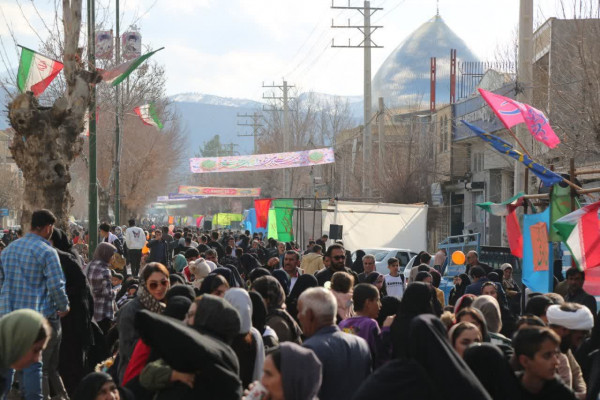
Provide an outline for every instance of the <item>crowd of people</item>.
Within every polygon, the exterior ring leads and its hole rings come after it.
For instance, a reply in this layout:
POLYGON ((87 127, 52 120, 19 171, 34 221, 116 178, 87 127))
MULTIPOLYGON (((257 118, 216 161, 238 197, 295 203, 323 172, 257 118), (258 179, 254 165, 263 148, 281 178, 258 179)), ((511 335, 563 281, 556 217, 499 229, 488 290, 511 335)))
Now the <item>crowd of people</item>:
POLYGON ((103 399, 270 399, 274 400, 393 399, 600 399, 600 325, 594 298, 583 291, 585 271, 570 268, 553 293, 529 293, 523 303, 524 289, 512 276, 513 266, 506 263, 496 270, 481 262, 476 252, 467 253, 466 271, 454 278, 454 287, 447 298, 439 288, 447 256, 442 249, 432 256, 424 251, 418 254, 406 280, 398 258, 388 259, 388 274, 377 273, 374 256, 356 248, 355 261, 343 244, 324 236, 308 243, 306 249, 247 232, 204 232, 192 228, 138 227, 134 219, 122 227, 100 224, 98 244, 90 260, 77 249, 87 241, 80 233, 58 230, 55 216, 49 210, 34 211, 29 232, 5 246, 0 255, 0 398, 99 400, 103 399))

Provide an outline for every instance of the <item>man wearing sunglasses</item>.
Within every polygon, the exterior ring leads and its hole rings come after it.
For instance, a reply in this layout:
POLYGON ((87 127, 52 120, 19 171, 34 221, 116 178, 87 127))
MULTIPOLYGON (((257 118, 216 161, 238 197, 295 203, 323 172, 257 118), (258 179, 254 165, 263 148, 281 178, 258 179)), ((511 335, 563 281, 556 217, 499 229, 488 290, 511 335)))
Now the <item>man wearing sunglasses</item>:
POLYGON ((358 275, 353 271, 345 266, 346 253, 344 247, 339 244, 333 244, 327 248, 324 258, 324 264, 328 267, 314 274, 320 286, 324 286, 326 282, 330 281, 334 273, 341 271, 349 273, 354 277, 354 281, 358 283, 358 275))

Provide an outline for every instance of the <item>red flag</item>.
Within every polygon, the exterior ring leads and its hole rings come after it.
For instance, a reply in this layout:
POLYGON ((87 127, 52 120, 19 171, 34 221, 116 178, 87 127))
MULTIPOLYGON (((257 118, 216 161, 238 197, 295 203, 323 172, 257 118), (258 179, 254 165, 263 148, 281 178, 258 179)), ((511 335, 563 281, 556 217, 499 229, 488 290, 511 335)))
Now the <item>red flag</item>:
POLYGON ((544 144, 550 148, 554 148, 560 143, 560 139, 556 135, 550 125, 547 118, 544 113, 527 104, 481 89, 479 89, 480 94, 507 129, 520 123, 525 123, 532 136, 538 141, 544 144))
POLYGON ((517 207, 509 205, 509 213, 506 217, 506 224, 507 236, 512 256, 513 255, 522 259, 523 255, 523 239, 517 216, 515 211, 517 207))
POLYGON ((265 228, 267 227, 269 211, 272 199, 260 199, 254 200, 255 211, 256 215, 256 228, 265 228))

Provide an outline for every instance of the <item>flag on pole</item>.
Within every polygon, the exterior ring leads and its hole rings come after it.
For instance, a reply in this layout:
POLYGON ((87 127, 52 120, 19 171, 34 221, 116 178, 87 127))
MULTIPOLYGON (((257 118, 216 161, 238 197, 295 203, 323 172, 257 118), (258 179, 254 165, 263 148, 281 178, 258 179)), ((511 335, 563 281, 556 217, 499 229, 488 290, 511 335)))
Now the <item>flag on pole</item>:
POLYGON ((272 199, 258 199, 254 200, 254 206, 256 214, 256 228, 267 228, 268 226, 269 211, 271 204, 272 199))
POLYGON ((600 202, 596 202, 568 214, 554 222, 553 226, 557 230, 563 241, 569 249, 578 266, 583 270, 600 266, 600 223, 598 217, 598 210, 600 207, 600 202))
MULTIPOLYGON (((571 188, 565 183, 560 183, 553 186, 550 198, 550 240, 554 242, 558 242, 562 241, 562 238, 554 225, 555 222, 564 216, 572 212, 571 205, 571 188)), ((575 209, 580 209, 580 204, 577 198, 575 198, 575 209)))
POLYGON ((535 214, 527 214, 523 215, 523 246, 522 269, 522 281, 527 287, 533 291, 545 293, 552 291, 553 277, 553 257, 552 244, 548 239, 550 213, 548 208, 541 213, 535 214))
POLYGON ((506 223, 507 237, 511 251, 514 256, 522 258, 523 254, 523 239, 515 209, 523 204, 524 198, 523 200, 524 193, 521 192, 511 198, 501 203, 494 203, 490 202, 478 203, 476 205, 495 216, 506 216, 506 223))
POLYGON ((543 181, 545 186, 552 186, 557 183, 562 182, 563 178, 559 175, 537 163, 527 156, 514 149, 513 146, 497 136, 490 134, 475 126, 463 120, 461 122, 463 123, 481 138, 492 145, 496 150, 513 158, 521 162, 534 173, 537 177, 543 181))
POLYGON ((103 80, 113 86, 117 85, 125 79, 139 66, 147 59, 160 50, 165 48, 161 48, 121 64, 110 70, 105 70, 100 73, 103 80))
POLYGON ((21 55, 19 68, 18 72, 17 83, 19 90, 23 93, 31 90, 37 98, 45 90, 56 76, 63 69, 63 64, 57 61, 53 60, 25 47, 21 46, 21 55))
POLYGON ((145 125, 154 126, 159 130, 163 128, 163 124, 158 117, 154 103, 151 103, 140 106, 134 108, 135 113, 139 116, 145 125))
POLYGON ((293 231, 293 223, 294 199, 277 199, 273 201, 273 206, 275 210, 276 214, 276 222, 277 226, 278 240, 285 242, 289 242, 294 240, 293 231))
POLYGON ((482 97, 502 122, 507 129, 520 123, 525 123, 532 136, 538 141, 543 143, 550 148, 554 148, 560 143, 560 139, 556 135, 550 125, 547 118, 543 112, 529 105, 482 89, 478 89, 482 97))

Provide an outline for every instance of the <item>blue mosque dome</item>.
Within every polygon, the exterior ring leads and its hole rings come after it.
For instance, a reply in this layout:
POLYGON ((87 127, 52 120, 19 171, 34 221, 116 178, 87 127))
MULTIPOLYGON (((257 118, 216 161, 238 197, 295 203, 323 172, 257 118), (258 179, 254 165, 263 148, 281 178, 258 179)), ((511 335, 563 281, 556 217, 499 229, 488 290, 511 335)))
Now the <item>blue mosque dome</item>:
POLYGON ((478 57, 469 49, 465 42, 452 31, 438 14, 422 25, 405 39, 387 58, 375 75, 372 81, 372 94, 373 104, 377 104, 378 98, 382 96, 387 107, 399 108, 408 107, 428 108, 430 89, 430 57, 436 57, 436 103, 448 103, 450 94, 450 49, 456 49, 458 61, 479 61, 478 57))

